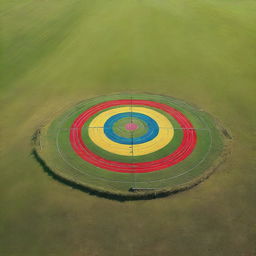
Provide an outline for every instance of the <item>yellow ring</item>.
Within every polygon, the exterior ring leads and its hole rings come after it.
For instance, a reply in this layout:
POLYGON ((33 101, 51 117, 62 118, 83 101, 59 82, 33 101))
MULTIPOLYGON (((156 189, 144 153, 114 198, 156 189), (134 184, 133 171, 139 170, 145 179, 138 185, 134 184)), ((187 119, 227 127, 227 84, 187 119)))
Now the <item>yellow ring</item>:
POLYGON ((112 153, 120 155, 129 156, 139 156, 151 153, 161 149, 169 143, 172 139, 174 134, 174 130, 172 125, 170 121, 166 117, 160 113, 154 110, 148 108, 142 107, 132 107, 132 111, 140 113, 147 115, 156 121, 160 129, 158 135, 152 140, 141 144, 131 145, 120 144, 115 142, 111 140, 105 135, 104 130, 104 125, 107 120, 112 116, 120 113, 131 112, 131 107, 119 107, 121 108, 116 108, 105 111, 95 117, 91 122, 89 126, 88 133, 91 140, 97 145, 103 149, 112 153))

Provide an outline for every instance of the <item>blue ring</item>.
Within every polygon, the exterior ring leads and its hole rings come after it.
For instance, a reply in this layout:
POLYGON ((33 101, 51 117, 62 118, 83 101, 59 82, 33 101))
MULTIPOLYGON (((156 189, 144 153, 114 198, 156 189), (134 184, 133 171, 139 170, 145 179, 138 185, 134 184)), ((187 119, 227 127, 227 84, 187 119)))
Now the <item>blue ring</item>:
POLYGON ((158 135, 159 131, 159 127, 156 121, 154 120, 150 117, 146 115, 140 113, 134 112, 127 112, 123 113, 117 114, 111 117, 105 122, 104 127, 104 132, 107 137, 113 141, 121 144, 132 145, 141 144, 149 141, 153 139, 158 135), (139 119, 140 119, 146 123, 148 127, 148 131, 142 136, 134 138, 128 138, 122 137, 118 135, 113 131, 113 127, 114 123, 123 118, 128 118, 126 117, 131 117, 129 118, 135 117, 139 119))

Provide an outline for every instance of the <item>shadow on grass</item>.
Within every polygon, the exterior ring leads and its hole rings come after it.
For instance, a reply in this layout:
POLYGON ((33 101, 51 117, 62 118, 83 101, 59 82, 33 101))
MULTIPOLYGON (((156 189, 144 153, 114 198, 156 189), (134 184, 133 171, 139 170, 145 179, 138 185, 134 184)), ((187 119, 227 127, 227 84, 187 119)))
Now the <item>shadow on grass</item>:
MULTIPOLYGON (((168 191, 152 193, 143 195, 144 194, 136 194, 132 188, 129 191, 134 193, 134 195, 128 195, 114 194, 103 191, 101 191, 87 187, 83 185, 78 184, 75 182, 67 179, 55 173, 46 163, 40 156, 34 148, 31 153, 34 158, 39 164, 42 167, 43 171, 53 178, 55 180, 65 185, 67 185, 73 188, 87 193, 95 196, 112 200, 115 200, 121 202, 129 201, 144 200, 150 200, 154 199, 168 196, 172 194, 175 194, 183 190, 181 190, 171 191, 173 192, 168 191)), ((187 189, 182 189, 185 190, 187 189)))

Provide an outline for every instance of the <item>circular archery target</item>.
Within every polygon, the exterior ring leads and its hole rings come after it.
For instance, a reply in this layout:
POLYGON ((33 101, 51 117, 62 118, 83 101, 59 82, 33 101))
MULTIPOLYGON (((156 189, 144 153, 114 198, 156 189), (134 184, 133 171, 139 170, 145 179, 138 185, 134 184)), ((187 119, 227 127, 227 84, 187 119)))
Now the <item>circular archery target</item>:
MULTIPOLYGON (((168 119, 156 111, 147 108, 132 106, 134 107, 120 107, 105 111, 95 117, 89 125, 89 137, 95 144, 112 153, 128 156, 135 156, 148 154, 157 151, 169 143, 173 136, 173 128, 168 119), (126 131, 121 134, 118 134, 118 128, 121 128, 124 124, 126 131), (136 128, 134 130, 126 128, 126 126, 136 128), (119 120, 121 124, 117 124, 119 120), (114 125, 117 129, 113 129, 114 125), (160 129, 160 127, 164 127, 164 129, 160 129), (141 134, 139 136, 135 134, 141 134), (139 124, 140 121, 142 125, 139 124)), ((80 122, 80 118, 83 118, 84 112, 76 121, 80 122)), ((78 128, 75 122, 73 128, 78 128)), ((73 138, 70 139, 73 143, 73 138)))
POLYGON ((198 179, 204 174, 219 155, 223 147, 222 138, 213 120, 209 115, 186 103, 172 98, 157 95, 139 94, 133 95, 121 94, 117 95, 100 97, 79 103, 58 117, 41 132, 40 152, 54 170, 59 175, 80 184, 106 190, 128 191, 132 187, 138 187, 160 189, 166 188, 171 189, 198 179))
POLYGON ((143 100, 114 100, 101 103, 94 106, 85 111, 76 118, 72 125, 70 135, 70 142, 75 152, 84 160, 94 165, 111 171, 132 173, 145 173, 160 170, 171 166, 180 162, 190 155, 194 148, 196 143, 196 133, 191 123, 182 113, 171 107, 165 104, 159 103, 153 101, 143 100), (172 139, 174 135, 173 127, 170 121, 156 110, 161 110, 175 119, 183 130, 183 139, 178 148, 167 156, 153 161, 138 163, 124 163, 107 160, 88 149, 86 142, 82 139, 81 130, 86 122, 92 117, 93 118, 88 127, 90 139, 98 146, 114 154, 125 155, 130 157, 143 155, 158 151, 167 145, 172 139), (139 137, 134 137, 131 131, 130 138, 122 137, 114 132, 113 127, 116 121, 129 117, 127 125, 133 124, 133 116, 146 124, 145 134, 139 137), (154 110, 147 108, 153 106, 154 110), (131 104, 126 107, 123 106, 131 104))

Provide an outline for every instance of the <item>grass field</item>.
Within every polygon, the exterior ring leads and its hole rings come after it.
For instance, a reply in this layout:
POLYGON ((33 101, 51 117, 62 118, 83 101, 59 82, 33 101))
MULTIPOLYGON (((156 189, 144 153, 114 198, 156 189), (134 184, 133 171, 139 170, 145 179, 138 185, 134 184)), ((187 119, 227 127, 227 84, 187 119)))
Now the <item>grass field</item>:
POLYGON ((225 1, 215 0, 181 1, 167 0, 159 1, 151 0, 109 1, 67 0, 37 1, 0 0, 0 80, 1 114, 0 245, 0 255, 7 256, 61 255, 66 256, 111 256, 115 255, 134 256, 169 255, 256 256, 256 209, 255 198, 256 194, 255 155, 255 128, 256 36, 256 2, 247 0, 225 1), (188 191, 162 199, 123 203, 95 197, 61 184, 46 175, 31 154, 31 135, 46 120, 75 102, 96 96, 122 91, 145 92, 169 95, 197 105, 218 118, 232 131, 233 145, 231 157, 207 181, 188 191))

